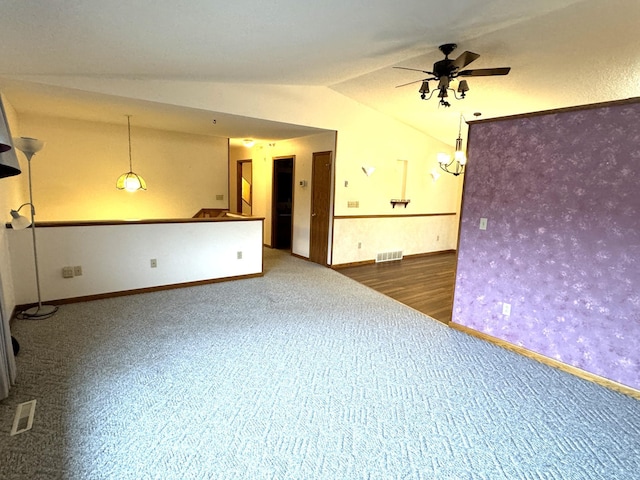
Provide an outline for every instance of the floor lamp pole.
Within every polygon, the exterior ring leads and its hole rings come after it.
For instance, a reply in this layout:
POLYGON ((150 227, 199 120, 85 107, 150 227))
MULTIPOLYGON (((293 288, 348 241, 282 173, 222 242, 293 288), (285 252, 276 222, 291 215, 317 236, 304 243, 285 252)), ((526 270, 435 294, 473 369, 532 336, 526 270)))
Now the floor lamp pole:
POLYGON ((42 305, 41 296, 36 237, 35 208, 33 202, 32 181, 31 164, 31 160, 35 152, 30 150, 21 150, 26 156, 28 163, 29 202, 31 209, 31 216, 30 214, 32 236, 34 259, 37 294, 38 302, 37 306, 33 307, 21 312, 20 317, 27 319, 43 319, 48 318, 57 312, 58 307, 50 305, 42 305))

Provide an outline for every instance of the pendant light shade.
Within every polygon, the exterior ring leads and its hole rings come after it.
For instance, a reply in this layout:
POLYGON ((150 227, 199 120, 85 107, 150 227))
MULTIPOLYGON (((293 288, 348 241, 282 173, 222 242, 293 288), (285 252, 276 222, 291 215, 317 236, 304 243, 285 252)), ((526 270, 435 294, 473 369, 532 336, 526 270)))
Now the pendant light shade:
POLYGON ((12 148, 11 137, 5 112, 4 106, 0 98, 0 169, 0 178, 8 177, 20 174, 21 172, 20 166, 15 152, 12 148))
POLYGON ((118 190, 125 190, 131 192, 138 190, 146 190, 146 183, 143 178, 138 175, 132 171, 123 174, 118 178, 116 186, 118 190))
POLYGON ((5 128, 1 128, 3 129, 0 129, 0 153, 5 152, 11 150, 12 147, 10 142, 8 133, 5 128))
POLYGON ((134 192, 138 190, 146 190, 147 188, 146 183, 141 176, 133 172, 132 167, 131 140, 130 115, 127 115, 128 129, 129 162, 130 170, 123 174, 117 179, 116 188, 120 190, 125 190, 129 192, 134 192))

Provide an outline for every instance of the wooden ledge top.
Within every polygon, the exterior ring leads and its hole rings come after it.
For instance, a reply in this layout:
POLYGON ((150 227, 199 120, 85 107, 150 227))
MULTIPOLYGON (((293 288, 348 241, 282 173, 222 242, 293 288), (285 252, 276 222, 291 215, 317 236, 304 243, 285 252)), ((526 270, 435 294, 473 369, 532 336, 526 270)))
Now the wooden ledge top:
MULTIPOLYGON (((69 221, 54 221, 36 222, 36 228, 59 227, 97 226, 137 225, 160 224, 187 223, 208 223, 225 222, 248 221, 263 221, 264 217, 249 217, 237 215, 227 216, 208 218, 187 218, 165 219, 151 219, 129 220, 91 220, 69 221)), ((11 229, 12 227, 10 223, 6 223, 6 228, 11 229)))

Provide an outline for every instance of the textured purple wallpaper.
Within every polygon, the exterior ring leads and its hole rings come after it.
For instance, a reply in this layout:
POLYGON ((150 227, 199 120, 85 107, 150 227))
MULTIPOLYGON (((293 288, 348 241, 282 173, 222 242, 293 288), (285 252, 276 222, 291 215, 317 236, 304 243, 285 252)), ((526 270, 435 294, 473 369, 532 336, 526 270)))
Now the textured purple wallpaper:
POLYGON ((468 156, 460 234, 459 259, 452 321, 640 390, 640 103, 632 103, 470 124, 468 156), (511 304, 511 316, 503 315, 503 302, 511 304), (487 230, 479 230, 480 220, 487 217, 487 230))

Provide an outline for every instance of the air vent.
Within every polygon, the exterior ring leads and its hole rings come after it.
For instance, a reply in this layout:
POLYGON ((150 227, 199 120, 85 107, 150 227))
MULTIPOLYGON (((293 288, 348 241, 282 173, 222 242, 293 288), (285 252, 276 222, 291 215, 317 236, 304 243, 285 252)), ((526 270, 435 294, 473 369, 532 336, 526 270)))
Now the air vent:
POLYGON ((377 254, 376 257, 376 263, 384 262, 401 260, 403 257, 403 252, 401 251, 392 251, 388 252, 382 252, 377 254))
POLYGON ((10 434, 11 436, 22 433, 31 429, 32 427, 36 403, 36 399, 31 401, 22 403, 18 405, 14 419, 13 426, 10 434))

